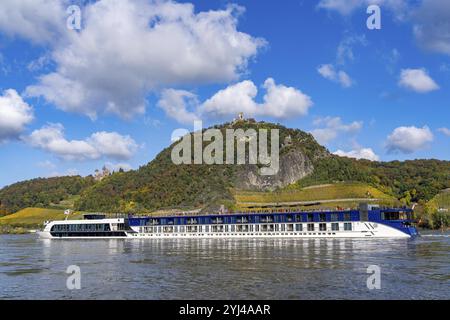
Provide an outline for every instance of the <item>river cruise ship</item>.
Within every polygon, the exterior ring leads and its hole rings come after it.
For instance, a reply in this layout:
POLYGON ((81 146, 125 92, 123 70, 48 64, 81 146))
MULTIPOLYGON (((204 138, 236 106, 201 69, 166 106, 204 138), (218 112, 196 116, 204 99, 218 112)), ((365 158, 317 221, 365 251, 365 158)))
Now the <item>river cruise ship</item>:
POLYGON ((38 234, 44 238, 132 238, 136 239, 211 238, 408 238, 418 235, 413 218, 413 210, 408 208, 381 208, 377 206, 363 205, 356 210, 316 211, 304 211, 286 210, 278 212, 269 212, 196 215, 179 215, 155 217, 151 216, 129 216, 125 218, 108 218, 104 215, 97 214, 85 215, 84 220, 75 220, 53 221, 46 224, 44 230, 38 234))

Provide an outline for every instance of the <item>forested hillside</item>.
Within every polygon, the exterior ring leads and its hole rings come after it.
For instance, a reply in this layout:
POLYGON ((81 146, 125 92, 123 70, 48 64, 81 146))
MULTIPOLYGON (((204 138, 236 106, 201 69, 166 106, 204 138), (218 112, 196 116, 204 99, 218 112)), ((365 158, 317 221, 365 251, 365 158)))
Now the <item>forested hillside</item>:
POLYGON ((330 154, 324 147, 318 144, 311 134, 295 129, 289 129, 277 124, 251 121, 243 121, 232 124, 228 123, 214 127, 223 131, 227 128, 258 129, 280 129, 280 171, 276 176, 262 177, 256 174, 261 165, 175 165, 171 160, 171 152, 173 145, 165 149, 152 161, 136 170, 125 172, 117 172, 96 183, 92 177, 62 177, 43 179, 36 179, 17 183, 0 190, 0 213, 9 214, 28 207, 51 207, 63 200, 75 199, 74 210, 86 211, 123 212, 131 213, 146 212, 164 208, 199 208, 215 210, 222 204, 229 206, 235 205, 235 195, 241 191, 271 192, 289 189, 299 189, 313 185, 343 182, 357 182, 372 186, 390 197, 394 197, 406 205, 418 202, 424 204, 445 189, 450 188, 450 161, 424 160, 381 162, 374 162, 341 157, 330 154))
POLYGON ((368 183, 377 187, 389 194, 393 195, 399 199, 404 199, 407 203, 416 202, 420 200, 428 201, 442 190, 450 187, 450 161, 428 160, 410 160, 402 162, 398 161, 388 162, 375 162, 364 160, 358 160, 336 156, 326 157, 315 162, 315 170, 310 176, 297 182, 300 186, 347 181, 356 181, 368 183))
POLYGON ((48 207, 53 203, 57 203, 73 195, 78 195, 86 188, 94 184, 94 179, 91 177, 68 176, 64 177, 40 178, 16 183, 0 190, 0 216, 13 213, 27 207, 48 207))

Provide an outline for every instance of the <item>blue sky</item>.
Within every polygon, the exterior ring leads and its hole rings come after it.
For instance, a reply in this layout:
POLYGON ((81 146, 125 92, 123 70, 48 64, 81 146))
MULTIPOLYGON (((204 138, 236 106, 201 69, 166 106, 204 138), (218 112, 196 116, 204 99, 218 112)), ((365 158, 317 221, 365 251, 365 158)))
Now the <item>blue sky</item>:
POLYGON ((193 129, 193 119, 202 119, 205 126, 231 120, 240 111, 259 120, 272 121, 313 133, 330 151, 343 155, 385 161, 424 158, 450 159, 450 14, 450 3, 436 0, 407 1, 399 0, 377 0, 381 13, 381 30, 369 30, 366 25, 368 1, 233 1, 158 2, 150 1, 52 1, 38 0, 30 2, 4 0, 0 5, 6 14, 0 18, 0 187, 25 179, 71 174, 87 175, 106 164, 111 167, 137 168, 145 164, 170 143, 171 135, 175 128, 193 129), (67 9, 70 4, 78 4, 81 10, 81 30, 67 28, 67 9))

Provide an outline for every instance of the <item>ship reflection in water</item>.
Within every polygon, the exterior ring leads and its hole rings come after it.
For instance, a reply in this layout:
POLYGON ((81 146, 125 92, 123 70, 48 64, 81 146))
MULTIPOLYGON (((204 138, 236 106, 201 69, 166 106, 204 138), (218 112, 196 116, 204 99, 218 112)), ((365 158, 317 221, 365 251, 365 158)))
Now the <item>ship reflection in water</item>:
POLYGON ((57 241, 36 239, 36 235, 19 236, 0 235, 0 298, 51 299, 290 299, 409 299, 438 298, 449 299, 450 269, 450 235, 436 233, 418 238, 389 240, 383 239, 243 239, 180 239, 164 240, 150 239, 63 240, 57 241), (78 265, 81 271, 81 290, 68 290, 66 286, 66 268, 71 265, 78 265), (367 269, 372 264, 381 268, 381 289, 368 290, 367 285, 367 269))

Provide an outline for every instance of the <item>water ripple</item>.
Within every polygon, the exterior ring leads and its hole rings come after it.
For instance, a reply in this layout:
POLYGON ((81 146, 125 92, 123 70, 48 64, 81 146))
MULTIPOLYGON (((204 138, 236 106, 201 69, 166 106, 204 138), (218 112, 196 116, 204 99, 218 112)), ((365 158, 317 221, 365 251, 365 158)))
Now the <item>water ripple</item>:
POLYGON ((0 235, 0 298, 5 299, 232 299, 449 299, 450 269, 450 239, 448 234, 428 233, 414 240, 334 239, 266 239, 244 240, 231 239, 161 240, 128 240, 38 240, 35 235, 0 235), (66 286, 67 276, 66 270, 69 265, 78 265, 81 270, 81 290, 68 290, 66 286), (369 290, 366 286, 368 265, 378 265, 381 270, 381 290, 369 290))

